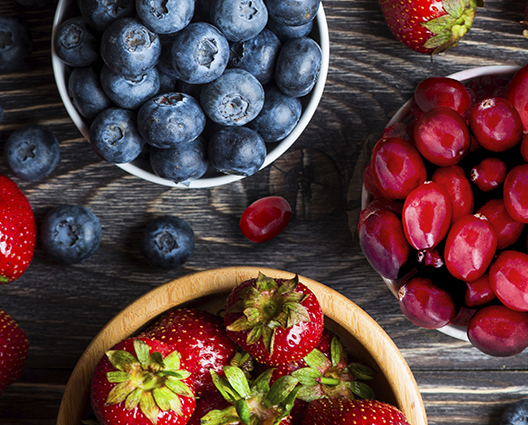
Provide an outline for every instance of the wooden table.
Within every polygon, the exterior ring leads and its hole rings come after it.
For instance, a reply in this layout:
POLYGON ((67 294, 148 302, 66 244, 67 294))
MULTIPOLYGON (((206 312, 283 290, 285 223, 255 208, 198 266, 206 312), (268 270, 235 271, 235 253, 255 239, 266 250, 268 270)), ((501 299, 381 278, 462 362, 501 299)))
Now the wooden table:
MULTIPOLYGON (((330 30, 331 53, 330 68, 324 96, 310 126, 280 161, 249 178, 233 184, 210 189, 174 189, 149 183, 125 173, 119 168, 101 161, 73 124, 61 102, 53 76, 50 53, 52 23, 56 1, 39 10, 22 9, 9 0, 0 1, 0 14, 18 15, 30 26, 34 42, 33 54, 22 69, 13 74, 0 76, 0 102, 6 113, 0 128, 0 140, 4 140, 14 129, 29 123, 43 124, 54 132, 61 143, 61 161, 52 175, 39 182, 17 181, 32 203, 38 224, 50 209, 61 204, 81 204, 91 209, 101 219, 103 231, 102 244, 94 256, 84 263, 68 267, 57 264, 37 245, 33 262, 22 279, 0 288, 0 308, 10 313, 28 334, 31 349, 24 374, 0 399, 0 424, 54 425, 63 392, 70 373, 89 342, 109 319, 142 294, 172 279, 194 271, 230 265, 265 266, 299 273, 336 289, 367 311, 395 341, 414 373, 423 396, 430 424, 495 424, 506 405, 528 395, 528 352, 508 359, 485 356, 469 344, 435 331, 416 328, 402 316, 396 300, 363 256, 348 221, 355 223, 360 206, 361 175, 370 148, 394 112, 410 97, 416 84, 425 77, 448 74, 481 65, 524 65, 528 63, 528 40, 522 36, 524 1, 488 0, 485 8, 479 10, 474 26, 457 48, 434 58, 416 53, 399 44, 387 29, 377 1, 325 0, 324 5, 330 30), (143 227, 151 219, 162 214, 175 214, 189 221, 196 234, 196 250, 184 267, 175 271, 161 271, 148 266, 139 252, 139 240, 143 227), (288 227, 276 240, 260 245, 250 243, 239 233, 238 220, 246 205, 262 196, 279 193, 289 198, 294 208, 294 216, 288 227)), ((0 172, 9 173, 4 162, 0 160, 0 172)))

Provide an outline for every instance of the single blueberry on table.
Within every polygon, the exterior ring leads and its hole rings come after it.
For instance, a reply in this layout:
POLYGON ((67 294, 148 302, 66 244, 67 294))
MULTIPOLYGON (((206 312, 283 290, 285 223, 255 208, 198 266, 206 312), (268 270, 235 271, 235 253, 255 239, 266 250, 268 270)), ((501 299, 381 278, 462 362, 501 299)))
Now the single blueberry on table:
POLYGON ((58 262, 62 264, 68 265, 80 263, 91 257, 97 250, 100 244, 102 233, 101 225, 99 219, 92 211, 85 207, 78 205, 62 205, 48 212, 42 221, 40 228, 40 237, 43 248, 48 254, 58 262))
POLYGON ((295 26, 299 26, 311 21, 315 18, 322 0, 266 0, 266 4, 268 9, 269 18, 286 25, 295 26))
POLYGON ((68 79, 68 93, 74 106, 81 116, 91 121, 101 112, 113 104, 111 100, 106 94, 103 89, 100 82, 100 72, 92 66, 80 67, 73 68, 68 79))
POLYGON ((144 24, 150 29, 158 34, 174 34, 187 26, 190 22, 193 16, 195 7, 195 0, 181 0, 177 1, 159 0, 136 0, 136 10, 139 17, 144 24))
POLYGON ((256 117, 262 108, 264 101, 264 90, 260 82, 251 74, 244 70, 236 68, 229 68, 222 75, 212 82, 205 84, 201 92, 200 101, 205 114, 213 121, 219 124, 229 126, 241 126, 249 122, 256 117))
POLYGON ((81 16, 77 16, 67 20, 61 24, 58 28, 53 41, 55 52, 61 61, 72 67, 83 67, 88 66, 95 62, 100 57, 99 52, 99 43, 85 19, 81 16))
POLYGON ((222 74, 227 66, 229 59, 229 44, 225 37, 217 28, 210 24, 206 23, 191 23, 177 34, 174 39, 172 46, 172 64, 174 72, 179 79, 185 82, 193 84, 203 84, 214 80, 222 74))
POLYGON ((136 113, 130 110, 114 107, 104 110, 95 118, 90 127, 90 142, 93 149, 99 156, 109 163, 120 164, 129 162, 135 160, 142 151, 146 143, 137 128, 136 113))
POLYGON ((19 128, 13 131, 8 137, 4 146, 4 158, 12 174, 23 180, 32 181, 37 181, 47 176, 55 169, 59 162, 60 156, 60 145, 54 133, 42 125, 30 124, 19 128))
POLYGON ((307 95, 313 88, 316 82, 320 72, 322 61, 322 52, 320 46, 312 39, 308 37, 300 37, 289 40, 283 45, 276 63, 275 77, 275 81, 280 90, 289 96, 300 97, 307 95))
POLYGON ((105 0, 81 0, 76 2, 80 10, 81 15, 85 18, 89 25, 98 31, 103 31, 111 24, 117 20, 126 17, 130 17, 134 16, 135 10, 135 0, 115 0, 111 1, 105 0))
POLYGON ((307 36, 312 32, 313 26, 314 21, 312 20, 304 24, 300 25, 287 25, 270 18, 268 19, 267 28, 277 35, 280 41, 283 43, 289 39, 292 38, 307 36))
POLYGON ((261 136, 255 131, 246 127, 223 127, 212 135, 208 143, 208 156, 210 164, 219 172, 226 174, 248 176, 252 175, 258 171, 264 163, 266 155, 266 148, 265 143, 261 136))
POLYGON ((145 227, 140 245, 141 252, 151 265, 164 269, 174 269, 179 267, 184 264, 194 251, 195 245, 194 231, 188 222, 178 217, 166 215, 151 220, 145 227))
POLYGON ((510 405, 502 412, 501 419, 500 425, 528 425, 528 399, 522 399, 510 405))
POLYGON ((0 74, 5 74, 13 72, 21 68, 31 53, 32 49, 32 39, 31 34, 27 26, 16 18, 7 16, 0 16, 0 74))
POLYGON ((221 30, 222 32, 229 41, 236 42, 250 39, 255 36, 265 28, 268 18, 268 10, 263 0, 212 0, 211 3, 210 15, 211 23, 221 30))

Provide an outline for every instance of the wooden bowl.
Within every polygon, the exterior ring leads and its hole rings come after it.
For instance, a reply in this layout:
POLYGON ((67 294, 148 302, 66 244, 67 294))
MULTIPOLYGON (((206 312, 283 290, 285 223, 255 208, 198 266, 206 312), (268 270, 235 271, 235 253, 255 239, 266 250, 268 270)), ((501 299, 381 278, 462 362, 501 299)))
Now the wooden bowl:
MULTIPOLYGON (((196 306, 211 311, 217 311, 221 309, 227 295, 232 288, 246 280, 256 277, 260 271, 269 276, 277 278, 291 278, 295 274, 278 270, 256 267, 228 267, 194 273, 169 282, 149 292, 117 314, 98 334, 86 349, 73 371, 65 390, 58 414, 57 425, 79 424, 89 404, 89 390, 92 374, 99 360, 109 348, 123 339, 137 333, 163 313, 172 308, 186 305, 196 306)), ((376 377, 368 383, 376 393, 376 398, 390 403, 400 408, 407 417, 411 425, 427 425, 427 420, 422 399, 412 372, 396 346, 386 333, 368 314, 347 298, 329 287, 300 275, 300 280, 312 290, 318 298, 325 314, 325 326, 337 334, 348 349, 355 360, 365 363, 377 372, 376 377)))

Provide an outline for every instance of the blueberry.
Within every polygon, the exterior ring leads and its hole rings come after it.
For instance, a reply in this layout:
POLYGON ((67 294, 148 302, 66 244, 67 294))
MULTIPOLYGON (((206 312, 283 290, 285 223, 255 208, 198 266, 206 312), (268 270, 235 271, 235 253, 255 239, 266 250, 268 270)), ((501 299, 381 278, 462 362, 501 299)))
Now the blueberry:
POLYGON ((193 228, 186 221, 180 218, 166 215, 168 216, 161 216, 150 221, 145 227, 140 245, 141 252, 149 262, 153 266, 164 269, 174 269, 179 267, 184 264, 194 251, 195 243, 193 228))
POLYGON ((229 62, 230 66, 246 70, 256 77, 262 85, 269 82, 273 79, 276 60, 281 48, 281 43, 278 37, 270 30, 264 29, 256 36, 248 40, 230 44, 230 58, 229 62))
POLYGON ((92 66, 86 67, 76 67, 71 72, 68 81, 68 92, 71 99, 72 103, 81 116, 91 121, 101 112, 112 105, 112 101, 105 93, 101 85, 99 75, 101 74, 92 66))
POLYGON ((142 22, 151 30, 159 34, 172 34, 177 32, 186 27, 190 22, 194 13, 195 4, 195 0, 164 1, 140 0, 136 0, 136 11, 142 22))
POLYGON ((508 406, 503 412, 501 416, 501 420, 500 425, 528 425, 528 399, 522 399, 508 406))
POLYGON ((175 77, 162 71, 162 70, 158 63, 158 68, 160 83, 159 93, 166 93, 178 91, 178 88, 180 81, 175 77))
POLYGON ((35 124, 31 124, 18 128, 11 133, 7 139, 4 146, 4 157, 12 174, 23 180, 34 181, 40 180, 50 174, 57 167, 60 157, 60 147, 57 139, 53 132, 43 126, 35 124))
POLYGON ((247 40, 255 36, 265 28, 268 18, 268 12, 263 0, 212 0, 211 3, 210 15, 211 23, 220 29, 228 40, 235 42, 247 40))
POLYGON ((78 16, 69 19, 62 23, 58 28, 53 41, 55 52, 61 61, 70 66, 75 67, 83 67, 93 64, 99 57, 99 43, 86 21, 82 16, 78 16))
POLYGON ((312 39, 307 37, 301 37, 288 40, 283 46, 279 54, 276 65, 275 78, 276 83, 280 90, 289 96, 298 97, 304 96, 312 90, 317 80, 321 68, 322 58, 322 54, 320 46, 312 39))
POLYGON ((88 259, 95 253, 99 246, 102 232, 100 222, 96 215, 90 210, 80 205, 62 205, 48 212, 42 221, 40 229, 40 237, 43 248, 50 256, 60 263, 68 265, 80 263, 88 259))
POLYGON ((298 123, 302 112, 302 106, 299 98, 288 96, 283 93, 275 86, 267 86, 265 90, 265 100, 263 108, 257 117, 247 125, 256 131, 261 135, 265 142, 276 142, 281 140, 288 136, 298 123))
POLYGON ((208 169, 209 164, 206 155, 206 142, 204 138, 200 136, 190 142, 177 144, 174 148, 166 149, 160 149, 152 147, 150 151, 150 162, 154 172, 160 177, 166 179, 179 183, 187 184, 192 180, 202 177, 208 169))
POLYGON ((160 86, 160 79, 158 69, 155 67, 134 77, 126 77, 116 74, 106 66, 102 66, 100 79, 102 88, 115 105, 122 108, 131 109, 137 109, 146 101, 158 93, 160 86))
POLYGON ((266 4, 269 12, 269 17, 274 20, 281 23, 292 26, 297 26, 305 24, 314 19, 318 11, 321 1, 322 0, 266 0, 266 4))
POLYGON ((116 0, 112 1, 104 0, 80 0, 76 2, 79 7, 82 16, 85 18, 89 25, 98 31, 103 31, 111 24, 117 20, 126 17, 132 17, 135 12, 135 0, 116 0))
POLYGON ((32 39, 31 34, 26 25, 14 17, 0 16, 0 74, 6 74, 17 70, 22 67, 26 60, 30 56, 32 49, 32 39))
POLYGON ((229 126, 240 126, 247 123, 256 117, 262 108, 264 101, 264 89, 258 80, 251 74, 245 70, 234 68, 226 70, 222 75, 215 80, 205 85, 202 90, 200 98, 202 107, 206 115, 213 121, 219 124, 229 126))
POLYGON ((172 47, 172 65, 177 77, 185 82, 193 84, 203 84, 212 81, 220 76, 224 71, 227 66, 229 58, 229 43, 220 31, 212 25, 207 23, 191 23, 176 35, 172 47))
POLYGON ((278 22, 271 18, 268 19, 267 28, 276 34, 280 41, 284 43, 286 41, 291 38, 301 37, 308 36, 311 32, 313 28, 313 19, 304 24, 300 25, 287 25, 283 23, 278 22))
POLYGON ((137 128, 136 113, 126 109, 112 107, 104 110, 95 118, 90 127, 90 142, 95 152, 107 162, 117 164, 126 163, 132 161, 138 157, 145 145, 145 141, 140 134, 137 128))
POLYGON ((102 35, 100 48, 101 56, 108 67, 117 74, 128 77, 133 77, 152 69, 157 63, 161 54, 161 43, 158 35, 151 31, 137 20, 132 18, 123 18, 114 22, 106 29, 102 35))
POLYGON ((201 134, 205 126, 206 118, 198 102, 192 97, 187 94, 176 92, 157 95, 142 105, 138 112, 138 129, 147 142, 152 146, 163 149, 174 147, 176 144, 193 140, 201 134))
POLYGON ((223 127, 212 135, 208 144, 208 157, 211 164, 217 171, 226 174, 249 176, 257 172, 263 164, 266 156, 266 148, 265 143, 261 136, 255 131, 246 127, 223 127))

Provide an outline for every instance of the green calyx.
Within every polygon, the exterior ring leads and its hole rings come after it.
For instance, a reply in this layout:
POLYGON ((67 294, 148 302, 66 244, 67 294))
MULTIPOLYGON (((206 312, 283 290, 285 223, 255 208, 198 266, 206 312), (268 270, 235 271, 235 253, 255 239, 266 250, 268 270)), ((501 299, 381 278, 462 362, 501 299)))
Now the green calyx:
POLYGON ((180 354, 174 351, 165 358, 158 352, 149 353, 149 344, 137 338, 134 342, 135 355, 125 350, 110 350, 106 354, 110 362, 117 370, 108 372, 106 376, 109 381, 116 384, 109 392, 106 403, 110 405, 124 402, 124 407, 129 411, 139 406, 142 412, 153 424, 157 424, 157 418, 160 410, 167 411, 171 410, 182 416, 182 407, 180 396, 189 397, 194 397, 193 392, 183 380, 190 376, 190 372, 180 369, 180 354))
POLYGON ((247 344, 253 344, 261 339, 270 356, 273 352, 276 329, 280 328, 285 329, 296 325, 302 322, 311 322, 308 310, 301 304, 309 295, 295 291, 300 281, 297 276, 280 284, 275 280, 260 273, 254 285, 250 285, 241 290, 239 294, 239 301, 233 304, 226 312, 231 313, 242 313, 244 314, 226 328, 233 332, 248 331, 247 344))

